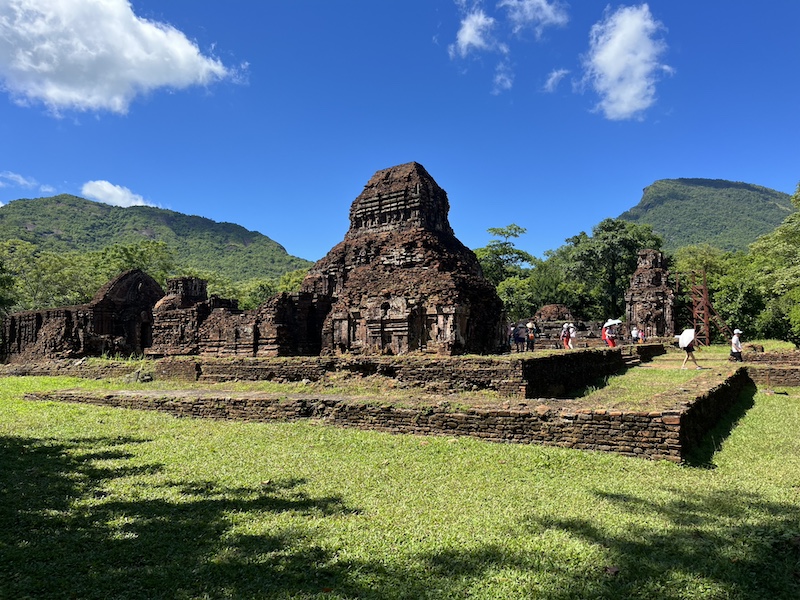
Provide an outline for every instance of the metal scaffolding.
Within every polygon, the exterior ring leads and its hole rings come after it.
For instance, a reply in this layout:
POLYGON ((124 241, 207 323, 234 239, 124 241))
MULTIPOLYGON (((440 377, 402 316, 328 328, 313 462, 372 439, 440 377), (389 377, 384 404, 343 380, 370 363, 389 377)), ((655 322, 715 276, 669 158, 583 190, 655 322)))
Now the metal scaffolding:
POLYGON ((699 344, 708 346, 711 340, 710 327, 712 322, 729 342, 733 334, 726 324, 713 307, 709 297, 706 275, 705 270, 700 273, 692 272, 690 276, 691 283, 690 288, 690 295, 692 303, 692 318, 695 331, 695 338, 699 344), (702 283, 697 283, 700 275, 702 283))

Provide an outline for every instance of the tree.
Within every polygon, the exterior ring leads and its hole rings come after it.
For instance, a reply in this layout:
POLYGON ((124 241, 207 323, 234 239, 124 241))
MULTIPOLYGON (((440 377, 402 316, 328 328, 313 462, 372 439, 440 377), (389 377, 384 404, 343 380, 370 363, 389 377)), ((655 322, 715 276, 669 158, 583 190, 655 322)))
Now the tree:
POLYGON ((12 311, 30 310, 85 303, 91 298, 103 282, 98 283, 91 261, 86 255, 75 252, 64 253, 46 252, 40 251, 38 247, 28 242, 12 238, 0 244, 0 260, 13 281, 9 294, 12 311))
POLYGON ((14 278, 6 269, 1 260, 0 263, 0 314, 7 314, 14 303, 13 291, 14 283, 14 278))
POLYGON ((586 307, 585 311, 589 317, 598 318, 616 317, 624 314, 624 294, 630 284, 630 278, 636 269, 639 250, 648 249, 660 250, 662 243, 661 237, 654 234, 650 225, 642 225, 615 219, 605 219, 592 229, 592 237, 583 232, 566 240, 568 245, 560 252, 560 257, 566 261, 568 275, 575 285, 585 285, 592 304, 586 307))
MULTIPOLYGON (((800 212, 795 212, 787 217, 774 231, 761 237, 750 246, 750 255, 752 260, 751 277, 760 287, 765 297, 765 307, 756 320, 757 334, 791 341, 800 347, 800 310, 797 305, 800 300, 800 212)), ((800 183, 792 197, 792 203, 800 210, 800 183)))
POLYGON ((309 269, 298 269, 284 274, 278 279, 277 290, 278 293, 285 292, 295 292, 299 291, 302 283, 309 269))
POLYGON ((267 278, 258 278, 242 282, 237 285, 237 297, 239 301, 239 308, 246 310, 255 309, 277 293, 278 289, 277 284, 274 280, 267 278))
POLYGON ((489 242, 486 247, 479 248, 474 250, 485 276, 493 285, 497 286, 504 280, 514 276, 522 276, 525 264, 531 264, 534 260, 532 255, 515 247, 511 239, 515 239, 526 233, 526 229, 514 224, 505 227, 486 229, 489 234, 501 239, 494 239, 489 242))
POLYGON ((166 287, 166 279, 175 271, 176 261, 173 252, 164 241, 145 240, 132 244, 115 244, 93 254, 97 258, 96 272, 102 275, 106 280, 110 280, 121 273, 131 269, 140 269, 155 279, 162 287, 166 287))

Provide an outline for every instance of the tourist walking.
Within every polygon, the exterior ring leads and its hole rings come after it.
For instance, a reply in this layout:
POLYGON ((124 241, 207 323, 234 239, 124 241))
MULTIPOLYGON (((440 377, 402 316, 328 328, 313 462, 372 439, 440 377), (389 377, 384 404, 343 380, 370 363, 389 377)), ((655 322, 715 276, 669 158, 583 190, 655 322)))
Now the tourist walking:
POLYGON ((731 359, 735 362, 743 362, 742 353, 742 345, 740 340, 740 336, 743 332, 737 328, 734 330, 734 334, 731 341, 731 353, 730 351, 731 359))
POLYGON ((697 362, 694 355, 694 347, 696 342, 695 337, 695 329, 685 329, 678 337, 678 346, 685 351, 685 356, 682 364, 681 369, 686 369, 687 361, 691 360, 694 364, 696 369, 698 370, 702 369, 697 362))
POLYGON ((574 342, 577 335, 577 331, 575 326, 573 323, 569 323, 568 328, 569 332, 569 336, 568 345, 569 349, 574 349, 574 342))
POLYGON ((560 339, 562 343, 564 349, 568 349, 570 348, 569 344, 570 340, 569 324, 564 322, 560 335, 560 339))

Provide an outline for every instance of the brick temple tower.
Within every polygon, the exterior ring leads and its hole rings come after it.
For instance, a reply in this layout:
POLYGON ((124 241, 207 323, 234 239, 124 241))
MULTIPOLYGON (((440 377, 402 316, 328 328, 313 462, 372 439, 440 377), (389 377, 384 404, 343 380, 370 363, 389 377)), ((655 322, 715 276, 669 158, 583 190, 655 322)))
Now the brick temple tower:
POLYGON ((332 298, 332 306, 322 326, 322 352, 401 353, 420 351, 448 354, 496 352, 501 347, 504 336, 502 303, 490 282, 484 278, 475 254, 456 239, 448 220, 449 202, 446 193, 419 163, 413 162, 377 171, 350 208, 350 228, 343 241, 312 267, 302 286, 302 291, 332 298))

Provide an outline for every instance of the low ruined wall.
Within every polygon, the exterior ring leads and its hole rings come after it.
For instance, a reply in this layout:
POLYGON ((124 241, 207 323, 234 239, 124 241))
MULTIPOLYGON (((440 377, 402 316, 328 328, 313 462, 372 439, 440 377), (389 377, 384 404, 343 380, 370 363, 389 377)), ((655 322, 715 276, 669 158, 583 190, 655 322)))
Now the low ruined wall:
POLYGON ((666 354, 667 351, 664 344, 659 342, 660 343, 651 343, 635 344, 625 347, 627 351, 638 358, 643 362, 651 361, 654 357, 666 354))
POLYGON ((711 381, 711 387, 700 392, 680 413, 680 441, 681 447, 689 451, 697 447, 705 436, 721 419, 732 407, 743 390, 749 386, 754 386, 754 382, 749 376, 747 368, 740 367, 722 381, 711 381))
POLYGON ((745 362, 750 363, 780 365, 791 365, 800 366, 800 351, 768 352, 752 352, 744 351, 743 356, 745 362))
POLYGON ((749 375, 754 382, 760 386, 771 387, 800 387, 800 351, 766 352, 754 352, 745 350, 743 354, 744 363, 748 368, 749 375))
POLYGON ((203 357, 160 360, 155 369, 156 378, 176 378, 218 382, 236 380, 290 382, 306 380, 319 381, 328 374, 341 373, 359 377, 377 375, 393 379, 401 385, 436 393, 486 390, 495 391, 504 396, 520 398, 557 397, 591 383, 598 378, 616 373, 624 367, 622 348, 564 352, 532 358, 446 357, 403 356, 399 357, 286 357, 273 359, 263 358, 252 359, 244 358, 217 359, 203 357))
POLYGON ((156 360, 148 365, 135 361, 74 361, 64 360, 41 363, 5 365, 0 366, 0 375, 69 375, 91 378, 116 377, 132 374, 138 370, 152 368, 152 379, 217 382, 240 380, 285 382, 318 381, 329 375, 338 374, 355 377, 380 376, 392 379, 398 386, 420 389, 430 393, 443 393, 467 391, 492 391, 509 398, 548 398, 561 397, 600 378, 619 372, 625 365, 625 356, 634 355, 645 361, 665 350, 660 344, 557 352, 544 356, 514 355, 510 357, 430 357, 424 356, 374 357, 288 357, 262 358, 170 357, 156 360))
POLYGON ((793 366, 791 365, 784 366, 763 364, 748 365, 748 372, 753 381, 759 386, 768 387, 800 387, 800 365, 793 366))
POLYGON ((445 403, 426 407, 410 407, 388 406, 366 400, 307 395, 282 396, 257 393, 221 396, 206 392, 134 392, 101 393, 65 391, 31 394, 24 396, 30 400, 56 400, 135 409, 158 410, 182 417, 226 419, 249 421, 293 420, 315 418, 337 426, 407 434, 467 436, 495 442, 534 443, 579 449, 613 452, 618 454, 682 462, 719 419, 736 401, 743 388, 751 382, 745 369, 739 369, 725 378, 702 378, 693 390, 681 390, 665 395, 665 401, 673 402, 672 409, 652 412, 560 409, 531 403, 520 403, 514 407, 474 408, 457 411, 445 403))
POLYGON ((128 376, 136 372, 138 367, 133 363, 110 361, 94 361, 90 363, 83 359, 78 360, 61 359, 55 360, 19 363, 0 364, 0 377, 17 376, 52 376, 75 377, 87 379, 108 379, 128 376))

